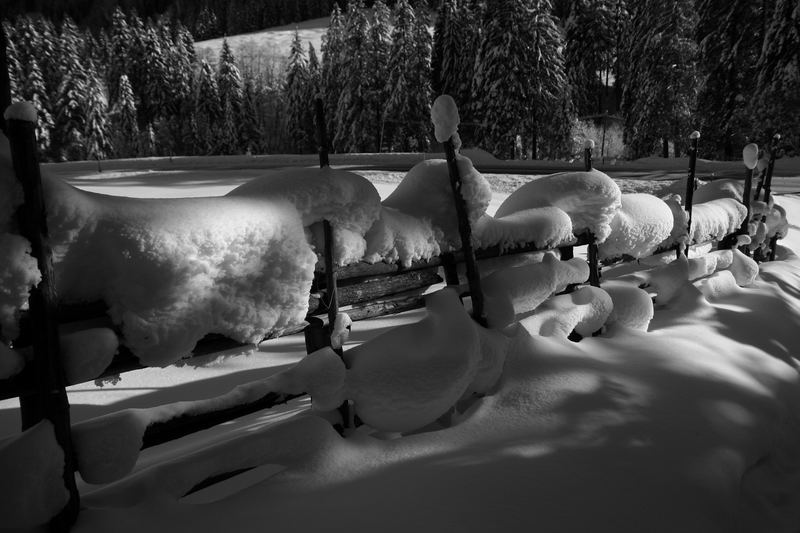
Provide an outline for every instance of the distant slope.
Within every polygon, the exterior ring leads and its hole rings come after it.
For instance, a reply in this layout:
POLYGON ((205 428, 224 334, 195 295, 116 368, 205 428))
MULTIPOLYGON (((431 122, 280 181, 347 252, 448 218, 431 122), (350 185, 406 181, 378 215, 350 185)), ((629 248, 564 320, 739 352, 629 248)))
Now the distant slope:
MULTIPOLYGON (((245 64, 274 61, 281 63, 288 57, 295 30, 297 29, 307 51, 309 42, 313 44, 319 58, 320 55, 321 40, 327 29, 329 22, 329 17, 324 17, 267 29, 262 31, 236 35, 226 37, 238 62, 245 64)), ((195 45, 198 56, 212 63, 217 60, 222 44, 222 37, 198 42, 195 45)))

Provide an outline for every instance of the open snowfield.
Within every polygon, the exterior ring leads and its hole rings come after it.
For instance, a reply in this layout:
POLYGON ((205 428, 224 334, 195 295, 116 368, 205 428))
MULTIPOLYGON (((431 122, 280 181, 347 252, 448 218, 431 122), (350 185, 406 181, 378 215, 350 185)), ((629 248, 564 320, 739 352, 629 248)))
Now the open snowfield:
MULTIPOLYGON (((574 343, 562 338, 533 336, 521 328, 511 331, 503 375, 491 393, 453 414, 447 427, 437 422, 409 436, 375 431, 363 426, 345 440, 311 410, 307 399, 248 416, 141 453, 131 476, 107 485, 81 484, 83 510, 74 531, 166 531, 403 532, 537 531, 670 532, 797 532, 800 517, 800 260, 792 250, 800 251, 800 173, 778 162, 774 189, 791 225, 788 237, 780 241, 779 261, 763 264, 753 285, 740 288, 727 270, 680 285, 671 300, 657 304, 646 332, 612 324, 603 334, 574 343), (258 468, 185 498, 179 495, 224 464, 258 468)), ((211 355, 201 364, 152 368, 125 374, 117 384, 80 384, 69 389, 73 423, 126 408, 145 408, 171 402, 215 397, 241 383, 264 378, 290 367, 305 356, 303 337, 294 335, 265 342, 246 356, 211 355)), ((234 158, 155 160, 105 163, 101 174, 92 163, 46 165, 45 169, 86 190, 110 195, 155 198, 219 196, 275 167, 313 164, 313 158, 278 156, 272 159, 243 157, 234 158)), ((652 192, 685 174, 686 160, 624 163, 609 173, 625 192, 652 192)), ((382 199, 389 196, 405 173, 375 168, 416 163, 422 156, 332 158, 333 166, 354 166, 375 185, 382 199)), ((518 172, 523 163, 505 164, 508 174, 494 173, 503 163, 475 160, 492 187, 491 215, 517 187, 534 177, 518 172)), ((356 323, 344 351, 426 316, 425 309, 356 323)), ((0 437, 17 434, 20 423, 15 400, 0 402, 0 437)), ((603 270, 606 283, 645 267, 631 264, 603 270)), ((741 165, 709 163, 702 176, 734 174, 741 165)))

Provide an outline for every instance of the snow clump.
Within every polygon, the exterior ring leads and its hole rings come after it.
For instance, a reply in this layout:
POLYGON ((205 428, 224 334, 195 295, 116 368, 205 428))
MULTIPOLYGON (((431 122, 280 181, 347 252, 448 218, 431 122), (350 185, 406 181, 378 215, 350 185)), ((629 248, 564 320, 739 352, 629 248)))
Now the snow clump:
MULTIPOLYGON (((445 252, 460 249, 461 243, 453 193, 450 181, 447 161, 442 159, 431 159, 419 163, 410 170, 396 188, 383 202, 383 206, 391 208, 416 218, 427 221, 431 224, 438 237, 441 251, 445 252)), ((471 226, 475 225, 480 217, 484 215, 492 197, 491 189, 487 181, 474 167, 469 159, 463 156, 457 156, 457 163, 462 183, 460 192, 466 204, 467 214, 471 226)))
POLYGON ((572 223, 568 214, 559 208, 551 206, 527 209, 496 218, 486 215, 480 218, 473 228, 473 235, 479 247, 488 247, 499 245, 503 251, 512 249, 519 245, 533 243, 538 249, 547 249, 574 242, 574 237, 572 233, 572 223))
POLYGON ((646 332, 654 315, 654 306, 650 295, 645 291, 630 283, 617 280, 602 282, 602 289, 606 291, 612 300, 613 307, 606 324, 618 324, 632 329, 646 332))
POLYGON ((621 198, 621 208, 611 221, 611 232, 608 238, 597 247, 602 260, 627 256, 635 258, 651 255, 658 245, 669 237, 673 230, 674 224, 674 217, 671 209, 664 201, 650 194, 638 193, 634 194, 623 194, 621 198))
POLYGON ((21 101, 19 102, 15 102, 6 108, 3 116, 5 120, 17 120, 35 123, 37 122, 37 110, 33 103, 28 101, 21 101))
POLYGON ((532 335, 551 337, 567 338, 573 330, 581 336, 586 337, 601 329, 612 312, 613 304, 611 297, 602 289, 590 286, 583 286, 574 292, 553 297, 537 308, 534 314, 521 320, 520 324, 532 335))
POLYGON ((553 174, 536 179, 524 185, 509 195, 496 211, 496 217, 504 217, 516 212, 533 208, 555 206, 567 213, 572 220, 572 233, 577 236, 587 231, 593 234, 598 243, 605 241, 612 232, 611 223, 621 205, 621 192, 616 183, 604 173, 594 169, 587 172, 569 172, 553 174))
POLYGON ((431 118, 435 128, 435 137, 438 142, 443 143, 450 139, 457 131, 460 120, 458 109, 454 99, 448 95, 441 95, 435 99, 431 109, 431 118))

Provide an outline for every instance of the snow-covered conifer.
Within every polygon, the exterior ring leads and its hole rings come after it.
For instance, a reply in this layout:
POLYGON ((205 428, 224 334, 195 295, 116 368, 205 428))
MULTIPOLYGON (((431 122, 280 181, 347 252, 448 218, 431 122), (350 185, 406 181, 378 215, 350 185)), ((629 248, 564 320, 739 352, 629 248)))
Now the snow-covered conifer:
POLYGON ((327 31, 322 38, 321 50, 322 54, 321 77, 321 89, 323 94, 326 119, 328 131, 328 139, 333 142, 337 128, 334 118, 336 113, 339 97, 341 93, 343 80, 342 76, 344 36, 344 22, 342 13, 337 2, 331 12, 329 25, 327 31))
POLYGON ((219 92, 219 99, 223 115, 223 123, 228 125, 222 130, 222 137, 218 140, 224 153, 240 153, 238 126, 238 119, 240 115, 243 95, 243 80, 228 42, 224 39, 219 59, 217 75, 217 85, 219 92))
POLYGON ((26 77, 21 92, 23 100, 32 102, 38 113, 37 130, 36 129, 37 141, 40 153, 44 154, 49 150, 51 133, 54 124, 51 112, 49 98, 38 63, 35 58, 31 58, 29 63, 26 77))
POLYGON ((112 150, 110 135, 110 125, 108 119, 108 102, 106 89, 100 77, 95 70, 93 62, 89 61, 87 68, 87 77, 85 107, 84 115, 85 121, 83 135, 85 156, 90 159, 105 159, 112 150))
POLYGON ((286 129, 292 152, 301 153, 308 151, 313 144, 313 121, 309 132, 309 117, 313 102, 309 98, 309 89, 310 77, 307 61, 299 33, 296 29, 294 36, 287 65, 284 89, 287 107, 285 118, 286 129))
POLYGON ((118 100, 114 103, 111 115, 114 153, 120 158, 137 156, 137 143, 139 134, 136 105, 132 88, 126 74, 122 74, 119 79, 119 87, 116 92, 118 100))

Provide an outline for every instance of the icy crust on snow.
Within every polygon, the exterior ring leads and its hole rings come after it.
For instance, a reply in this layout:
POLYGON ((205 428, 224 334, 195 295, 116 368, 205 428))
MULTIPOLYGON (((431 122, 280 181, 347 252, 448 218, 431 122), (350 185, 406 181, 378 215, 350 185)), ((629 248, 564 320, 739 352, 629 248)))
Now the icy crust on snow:
POLYGON ((486 248, 497 245, 504 251, 512 249, 523 244, 534 243, 537 248, 547 249, 556 247, 574 242, 571 219, 568 214, 559 208, 550 206, 523 210, 498 218, 485 215, 479 219, 473 228, 473 236, 477 246, 486 248))
MULTIPOLYGON (((228 193, 227 197, 253 198, 277 201, 281 200, 288 201, 300 214, 303 226, 307 228, 324 220, 330 221, 334 230, 334 259, 337 264, 342 265, 360 260, 368 246, 363 237, 380 215, 380 197, 374 186, 365 178, 354 173, 325 167, 321 169, 313 168, 293 168, 281 170, 251 181, 240 186, 228 193)), ((313 232, 315 248, 319 251, 324 250, 321 229, 313 232)))
POLYGON ((43 420, 17 436, 11 437, 0 443, 0 462, 3 466, 3 476, 0 485, 0 526, 4 528, 32 528, 45 523, 65 506, 70 496, 63 482, 64 454, 62 449, 57 443, 53 426, 51 422, 43 420))
POLYGON ((579 257, 562 262, 554 254, 544 254, 541 262, 499 270, 483 278, 481 284, 485 299, 485 309, 488 322, 491 328, 502 328, 510 324, 519 317, 531 313, 549 297, 569 284, 584 283, 589 277, 589 268, 587 262, 579 257))
MULTIPOLYGON (((419 163, 410 170, 396 188, 383 202, 383 206, 391 208, 424 221, 429 221, 436 233, 441 251, 445 252, 461 248, 455 204, 446 159, 431 159, 419 163)), ((457 155, 457 163, 462 183, 460 191, 465 202, 470 225, 474 226, 480 217, 484 215, 492 197, 491 190, 487 181, 474 167, 468 158, 457 155)))
POLYGON ((669 205, 662 200, 650 194, 638 193, 634 194, 622 194, 621 199, 621 208, 615 215, 611 222, 611 232, 607 239, 598 246, 599 255, 602 260, 627 256, 635 258, 651 255, 659 245, 672 234, 675 223, 673 212, 669 205))
POLYGON ((289 395, 310 394, 316 411, 330 411, 341 405, 344 400, 345 367, 340 357, 331 348, 324 348, 309 355, 287 370, 264 379, 238 385, 226 394, 203 400, 177 402, 144 409, 126 409, 73 425, 73 434, 79 471, 84 481, 94 484, 108 483, 120 479, 132 471, 138 459, 144 433, 149 426, 183 416, 191 416, 254 402, 270 393, 289 395))
POLYGON ((208 333, 219 333, 243 343, 256 343, 304 320, 316 256, 306 241, 301 219, 294 207, 286 202, 259 198, 138 199, 98 195, 78 190, 57 179, 44 180, 57 281, 61 297, 68 301, 105 301, 112 319, 121 326, 125 343, 145 365, 166 365, 189 353, 199 339, 208 333))
POLYGON ((621 191, 613 180, 604 173, 594 169, 588 172, 569 172, 553 174, 536 179, 524 185, 512 193, 498 208, 495 216, 499 218, 521 211, 533 208, 553 206, 559 208, 568 214, 572 222, 572 231, 576 236, 587 231, 591 232, 598 242, 602 242, 612 233, 611 222, 621 206, 621 191))

